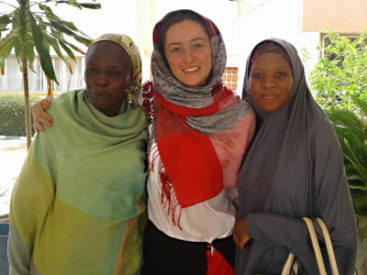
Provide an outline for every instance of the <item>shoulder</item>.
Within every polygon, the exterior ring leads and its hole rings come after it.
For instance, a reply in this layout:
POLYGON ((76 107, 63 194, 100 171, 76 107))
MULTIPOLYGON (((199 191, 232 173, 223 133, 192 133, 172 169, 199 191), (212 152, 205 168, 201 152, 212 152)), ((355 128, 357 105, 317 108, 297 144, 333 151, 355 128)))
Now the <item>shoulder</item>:
POLYGON ((48 110, 49 114, 55 119, 58 116, 64 116, 66 112, 67 113, 70 113, 70 109, 74 108, 75 104, 78 99, 78 95, 85 92, 85 90, 81 89, 77 90, 69 91, 58 96, 53 100, 50 109, 48 110))
POLYGON ((342 161, 343 155, 341 147, 339 141, 338 137, 332 124, 324 112, 320 109, 318 114, 311 118, 308 122, 308 132, 309 144, 313 158, 325 158, 327 159, 331 157, 339 159, 342 161))
POLYGON ((55 108, 57 106, 70 103, 74 100, 77 95, 85 91, 86 90, 80 89, 79 90, 75 90, 66 92, 56 97, 53 101, 51 105, 51 108, 55 108))

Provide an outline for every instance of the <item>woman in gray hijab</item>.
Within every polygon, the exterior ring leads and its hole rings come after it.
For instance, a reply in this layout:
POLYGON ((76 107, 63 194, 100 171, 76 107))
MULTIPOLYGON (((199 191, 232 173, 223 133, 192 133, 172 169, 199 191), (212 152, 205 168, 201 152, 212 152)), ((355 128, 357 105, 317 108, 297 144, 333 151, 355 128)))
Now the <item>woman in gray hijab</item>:
POLYGON ((277 39, 263 40, 254 48, 248 60, 244 83, 243 98, 251 103, 256 112, 257 118, 256 136, 241 168, 238 185, 240 206, 233 234, 238 248, 235 270, 237 275, 270 274, 280 274, 290 251, 294 254, 300 267, 299 274, 318 274, 316 261, 308 235, 307 227, 301 218, 305 216, 312 217, 322 217, 330 233, 340 274, 346 275, 353 274, 355 261, 357 241, 357 231, 352 202, 346 179, 342 152, 334 130, 327 117, 314 100, 306 82, 303 66, 295 48, 288 42, 277 39))

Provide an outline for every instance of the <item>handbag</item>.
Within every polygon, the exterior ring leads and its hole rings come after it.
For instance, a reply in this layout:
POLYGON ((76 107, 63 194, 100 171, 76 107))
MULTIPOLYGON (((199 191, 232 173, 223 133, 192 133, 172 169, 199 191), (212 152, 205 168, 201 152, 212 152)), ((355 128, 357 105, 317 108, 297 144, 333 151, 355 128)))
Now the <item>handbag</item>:
MULTIPOLYGON (((317 238, 315 230, 313 223, 311 219, 307 217, 302 217, 303 221, 306 223, 312 244, 316 260, 320 275, 327 275, 325 266, 320 247, 317 238)), ((321 218, 315 218, 320 227, 323 234, 326 246, 327 251, 327 255, 331 268, 332 275, 339 275, 339 273, 333 248, 331 240, 329 233, 325 224, 321 218)), ((296 262, 292 253, 289 253, 288 257, 285 264, 284 263, 283 269, 281 275, 294 275, 298 274, 299 267, 297 262, 296 262)))

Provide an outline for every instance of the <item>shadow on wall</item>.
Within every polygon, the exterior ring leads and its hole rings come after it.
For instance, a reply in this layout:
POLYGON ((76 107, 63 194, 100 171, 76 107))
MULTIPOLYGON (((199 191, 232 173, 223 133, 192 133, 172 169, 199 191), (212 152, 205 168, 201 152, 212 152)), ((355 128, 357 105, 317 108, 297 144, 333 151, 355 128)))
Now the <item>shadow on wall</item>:
POLYGON ((9 273, 8 268, 7 249, 7 244, 9 228, 9 221, 7 216, 0 216, 0 275, 8 275, 9 273))

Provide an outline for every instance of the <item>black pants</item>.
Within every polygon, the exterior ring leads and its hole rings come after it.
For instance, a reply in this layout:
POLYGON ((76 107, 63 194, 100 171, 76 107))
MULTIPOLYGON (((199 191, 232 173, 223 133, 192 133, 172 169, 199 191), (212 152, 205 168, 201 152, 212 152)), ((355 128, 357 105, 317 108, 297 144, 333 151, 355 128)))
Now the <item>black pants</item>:
MULTIPOLYGON (((145 229, 143 249, 143 265, 141 275, 206 275, 207 266, 206 253, 208 244, 204 242, 188 242, 172 238, 159 231, 152 222, 148 221, 147 225, 145 229)), ((235 245, 231 236, 226 238, 213 241, 213 245, 216 250, 220 252, 223 257, 234 267, 235 245)))

